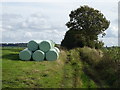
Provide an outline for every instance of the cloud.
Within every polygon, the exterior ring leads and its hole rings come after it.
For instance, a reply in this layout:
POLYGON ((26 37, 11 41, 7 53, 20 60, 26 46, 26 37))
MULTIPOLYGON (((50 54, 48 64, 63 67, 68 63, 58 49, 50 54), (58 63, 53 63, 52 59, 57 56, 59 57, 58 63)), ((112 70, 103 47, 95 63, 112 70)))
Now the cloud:
POLYGON ((2 28, 8 31, 11 30, 16 31, 20 29, 21 30, 22 30, 26 29, 27 31, 30 30, 35 30, 33 31, 39 30, 43 30, 49 28, 50 28, 50 26, 45 17, 44 19, 40 14, 36 13, 38 14, 34 14, 28 17, 29 18, 24 18, 20 15, 12 14, 3 14, 2 17, 3 15, 2 21, 2 25, 3 23, 2 28))
POLYGON ((2 21, 8 21, 15 20, 19 18, 22 18, 22 16, 17 14, 9 13, 2 13, 4 14, 0 15, 1 18, 2 16, 2 21))
POLYGON ((106 31, 106 36, 104 37, 113 37, 117 38, 118 36, 118 27, 115 25, 113 25, 109 27, 106 31))
POLYGON ((4 13, 0 16, 2 16, 2 19, 0 21, 2 21, 2 30, 6 31, 13 30, 13 32, 16 28, 17 30, 17 24, 23 21, 23 20, 22 16, 17 14, 13 14, 9 13, 10 14, 6 13, 4 13))
POLYGON ((103 46, 117 46, 118 44, 118 29, 117 25, 114 24, 110 25, 110 26, 105 32, 106 34, 107 35, 102 38, 101 39, 101 35, 99 36, 99 40, 102 40, 103 41, 105 45, 103 46))
MULTIPOLYGON (((50 22, 48 18, 39 13, 36 13, 32 14, 28 17, 27 18, 19 17, 13 18, 11 16, 10 22, 11 23, 3 23, 3 26, 1 31, 3 32, 2 37, 3 37, 2 42, 28 42, 30 40, 49 40, 47 39, 53 40, 57 43, 60 43, 60 40, 64 39, 63 38, 64 33, 65 35, 65 26, 63 26, 59 24, 55 24, 55 25, 50 22), (17 18, 21 18, 21 21, 16 21, 19 19, 17 18)), ((9 17, 12 15, 7 14, 6 19, 3 20, 3 22, 7 22, 7 18, 9 17)))
POLYGON ((118 38, 116 37, 117 38, 113 37, 108 37, 104 38, 100 38, 98 39, 104 42, 104 46, 117 46, 118 44, 118 38))
POLYGON ((38 16, 36 13, 36 16, 32 15, 27 19, 23 22, 21 24, 21 28, 27 28, 32 30, 36 30, 34 31, 39 30, 43 30, 51 28, 50 24, 49 23, 46 19, 47 18, 45 18, 41 16, 38 16))
POLYGON ((32 33, 30 32, 26 32, 24 36, 26 39, 26 37, 31 38, 32 37, 32 33))

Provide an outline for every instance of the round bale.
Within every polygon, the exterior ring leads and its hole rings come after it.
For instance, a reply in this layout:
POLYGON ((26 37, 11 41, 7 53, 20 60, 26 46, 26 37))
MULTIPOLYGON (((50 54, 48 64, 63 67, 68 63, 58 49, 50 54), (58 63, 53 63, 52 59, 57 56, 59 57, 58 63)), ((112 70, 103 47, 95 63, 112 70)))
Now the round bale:
POLYGON ((47 40, 45 41, 40 42, 39 46, 40 50, 44 51, 42 52, 47 52, 54 47, 54 43, 53 45, 52 41, 47 40))
POLYGON ((36 51, 37 50, 39 45, 38 44, 35 40, 32 40, 28 42, 27 46, 30 51, 36 51))
POLYGON ((45 57, 45 53, 44 52, 40 50, 36 50, 33 54, 32 56, 33 60, 38 61, 43 61, 45 57))
POLYGON ((22 51, 20 51, 19 56, 20 59, 23 60, 27 60, 27 61, 31 59, 32 52, 30 50, 29 51, 27 47, 26 49, 25 49, 22 51))
POLYGON ((54 48, 59 54, 60 52, 59 48, 55 47, 54 48))
POLYGON ((59 56, 58 52, 54 49, 50 49, 46 54, 46 60, 51 61, 57 60, 59 56))

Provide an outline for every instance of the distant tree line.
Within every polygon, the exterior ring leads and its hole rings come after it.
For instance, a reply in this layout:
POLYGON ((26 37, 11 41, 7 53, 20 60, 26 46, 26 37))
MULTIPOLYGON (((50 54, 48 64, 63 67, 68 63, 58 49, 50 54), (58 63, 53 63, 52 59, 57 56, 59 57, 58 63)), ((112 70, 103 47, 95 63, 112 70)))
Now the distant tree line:
POLYGON ((12 47, 27 47, 27 43, 0 43, 0 46, 5 47, 7 46, 12 47))

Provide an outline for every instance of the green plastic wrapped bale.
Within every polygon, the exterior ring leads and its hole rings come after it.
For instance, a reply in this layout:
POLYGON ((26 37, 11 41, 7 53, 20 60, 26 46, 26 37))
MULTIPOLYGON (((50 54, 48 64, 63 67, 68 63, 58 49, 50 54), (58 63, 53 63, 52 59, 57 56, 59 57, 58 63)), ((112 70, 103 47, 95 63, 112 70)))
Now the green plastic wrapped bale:
POLYGON ((26 49, 25 49, 19 53, 19 58, 22 60, 27 60, 27 61, 31 59, 32 52, 30 50, 29 51, 27 47, 26 49))
POLYGON ((33 54, 32 56, 33 60, 38 61, 43 61, 45 57, 45 53, 44 52, 40 50, 36 50, 33 54))
POLYGON ((55 50, 59 53, 60 53, 60 50, 56 47, 54 47, 55 50))
POLYGON ((39 43, 39 46, 40 50, 44 51, 42 52, 47 52, 54 47, 54 43, 52 41, 46 40, 47 41, 43 41, 39 43))
POLYGON ((34 40, 32 40, 28 42, 27 46, 30 51, 36 51, 37 50, 39 46, 37 42, 34 40))
POLYGON ((51 61, 57 60, 59 57, 59 56, 58 52, 54 49, 50 49, 46 54, 46 60, 51 61))

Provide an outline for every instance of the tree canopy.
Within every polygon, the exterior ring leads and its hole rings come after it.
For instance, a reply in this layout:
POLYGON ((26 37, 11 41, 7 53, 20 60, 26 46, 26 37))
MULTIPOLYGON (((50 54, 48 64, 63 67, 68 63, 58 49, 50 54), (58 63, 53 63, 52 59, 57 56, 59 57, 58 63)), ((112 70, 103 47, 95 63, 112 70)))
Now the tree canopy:
POLYGON ((110 23, 103 14, 99 11, 95 9, 85 5, 86 6, 81 6, 81 7, 75 10, 71 11, 70 15, 69 13, 70 21, 67 22, 66 25, 67 26, 69 30, 66 33, 64 38, 61 43, 61 46, 63 46, 69 49, 76 47, 81 47, 85 46, 99 48, 103 46, 104 45, 103 42, 99 41, 98 40, 98 35, 102 34, 102 37, 106 35, 104 32, 109 26, 110 23))

